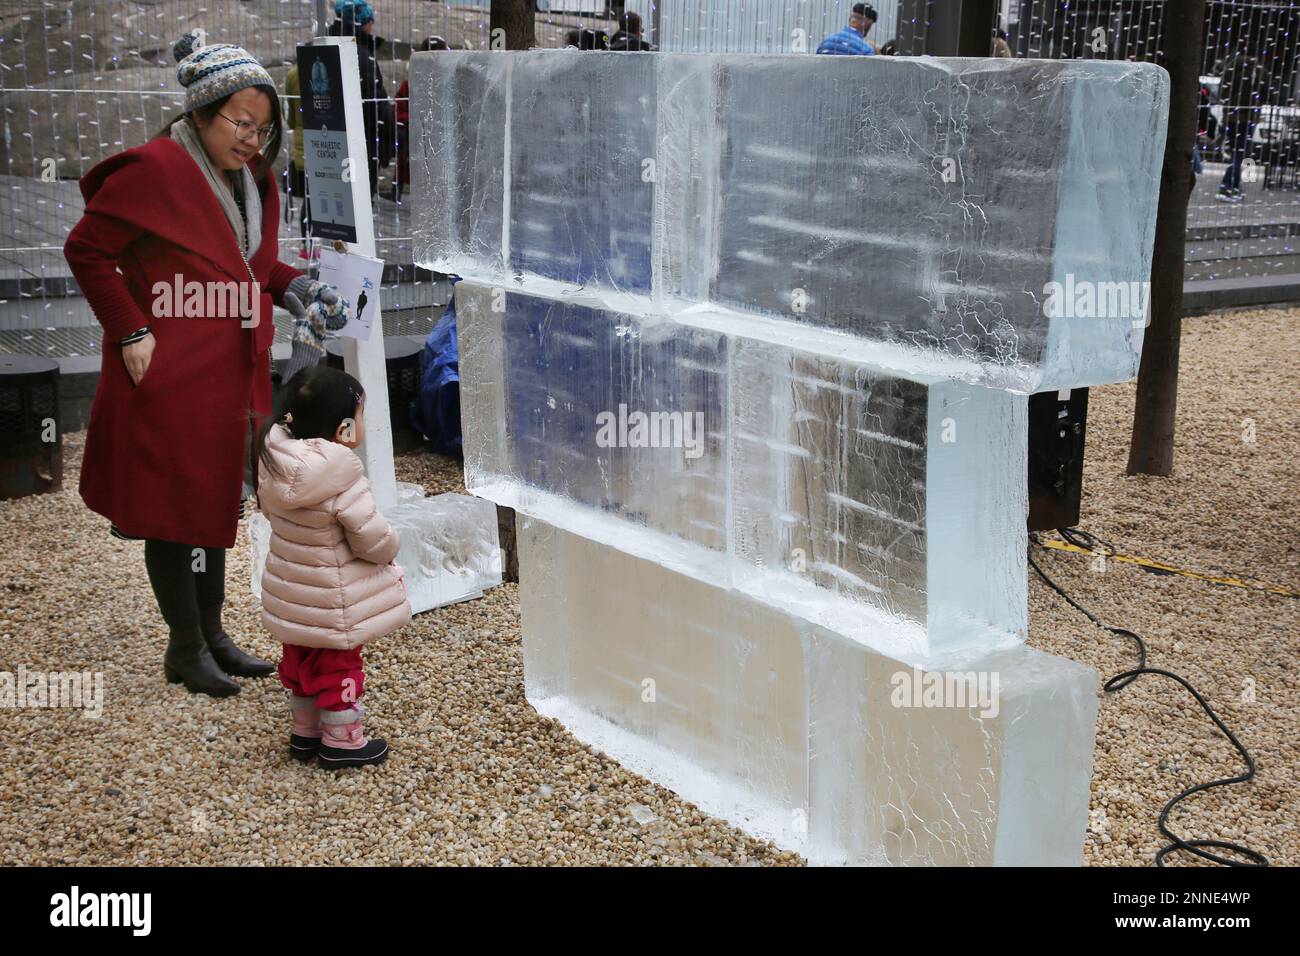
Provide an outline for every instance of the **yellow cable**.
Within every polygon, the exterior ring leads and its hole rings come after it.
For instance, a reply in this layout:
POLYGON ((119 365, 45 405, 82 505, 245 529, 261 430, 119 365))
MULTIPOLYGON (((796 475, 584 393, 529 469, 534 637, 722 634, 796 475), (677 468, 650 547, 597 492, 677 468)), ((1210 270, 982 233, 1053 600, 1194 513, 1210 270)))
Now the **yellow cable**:
POLYGON ((1175 574, 1222 585, 1263 591, 1293 598, 1300 597, 1299 591, 1259 581, 1229 577, 1219 577, 1176 567, 1147 558, 1120 554, 1109 549, 1091 550, 1063 541, 1052 539, 1040 539, 1040 543, 1047 547, 1068 552, 1102 557, 1147 568, 1165 573, 1175 574))

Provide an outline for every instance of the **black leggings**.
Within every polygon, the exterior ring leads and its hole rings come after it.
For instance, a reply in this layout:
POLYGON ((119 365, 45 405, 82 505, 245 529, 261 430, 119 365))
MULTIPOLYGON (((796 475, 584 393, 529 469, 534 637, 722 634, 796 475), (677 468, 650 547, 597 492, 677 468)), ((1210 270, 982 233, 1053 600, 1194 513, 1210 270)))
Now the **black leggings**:
POLYGON ((203 610, 219 605, 224 602, 226 549, 198 547, 148 538, 145 542, 145 559, 147 571, 164 620, 170 628, 183 629, 199 626, 203 610), (204 569, 196 572, 195 567, 204 569))

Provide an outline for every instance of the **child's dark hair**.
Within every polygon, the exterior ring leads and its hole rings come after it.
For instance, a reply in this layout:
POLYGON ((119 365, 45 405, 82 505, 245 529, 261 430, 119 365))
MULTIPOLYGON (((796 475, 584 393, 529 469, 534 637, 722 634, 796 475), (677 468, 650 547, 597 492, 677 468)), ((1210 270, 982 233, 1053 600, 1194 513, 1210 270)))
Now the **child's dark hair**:
POLYGON ((259 427, 253 451, 256 460, 264 464, 269 472, 278 476, 279 472, 268 447, 267 436, 275 424, 284 425, 296 439, 324 438, 333 441, 339 426, 346 420, 354 418, 365 394, 359 382, 351 374, 323 364, 300 369, 285 386, 280 416, 265 418, 259 427))

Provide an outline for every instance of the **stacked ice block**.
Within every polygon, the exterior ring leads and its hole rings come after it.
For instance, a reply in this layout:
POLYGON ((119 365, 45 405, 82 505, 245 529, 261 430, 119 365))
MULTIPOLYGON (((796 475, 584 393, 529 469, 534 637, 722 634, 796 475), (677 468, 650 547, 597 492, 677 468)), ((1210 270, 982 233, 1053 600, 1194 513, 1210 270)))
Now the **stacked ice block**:
POLYGON ((1025 648, 1026 393, 1130 379, 1137 369, 1167 102, 1165 74, 1150 66, 1099 62, 607 54, 570 52, 419 54, 412 66, 418 262, 467 277, 457 287, 467 488, 524 514, 519 546, 528 699, 585 739, 717 813, 825 861, 1071 863, 1081 858, 1095 713, 1095 673, 1025 648), (900 674, 997 676, 1001 708, 944 698, 913 707, 892 698, 892 681, 900 674), (1065 291, 1101 286, 1092 311, 1061 307, 1065 291))
POLYGON ((951 380, 918 377, 658 316, 601 308, 584 296, 552 297, 502 290, 464 279, 457 290, 468 488, 478 494, 643 557, 673 563, 698 579, 798 607, 810 619, 860 639, 882 641, 913 657, 934 649, 1023 640, 1025 630, 1024 536, 1026 399, 1019 395, 951 380), (647 416, 647 445, 601 441, 601 421, 617 425, 639 412, 647 416))
POLYGON ((778 319, 794 337, 805 325, 822 352, 874 347, 871 353, 897 366, 1032 392, 1128 380, 1136 373, 1143 319, 1131 297, 1108 296, 1119 315, 1049 315, 1048 284, 1107 283, 1107 290, 1148 280, 1167 98, 1167 74, 1152 65, 1095 61, 879 59, 711 55, 610 56, 556 51, 520 55, 456 54, 413 59, 413 98, 421 103, 414 136, 427 196, 417 218, 417 261, 488 282, 555 280, 564 287, 649 298, 670 314, 696 302, 778 319))

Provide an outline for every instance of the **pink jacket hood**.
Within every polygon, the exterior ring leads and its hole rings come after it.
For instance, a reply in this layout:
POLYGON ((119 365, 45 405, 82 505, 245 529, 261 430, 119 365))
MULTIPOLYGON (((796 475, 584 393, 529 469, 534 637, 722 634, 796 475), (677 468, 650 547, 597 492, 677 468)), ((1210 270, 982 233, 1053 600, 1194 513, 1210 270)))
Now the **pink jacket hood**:
POLYGON ((266 472, 267 482, 259 485, 258 494, 263 506, 286 510, 315 506, 343 492, 364 476, 364 467, 355 452, 343 445, 328 439, 296 439, 278 422, 268 433, 267 445, 279 475, 266 472))

